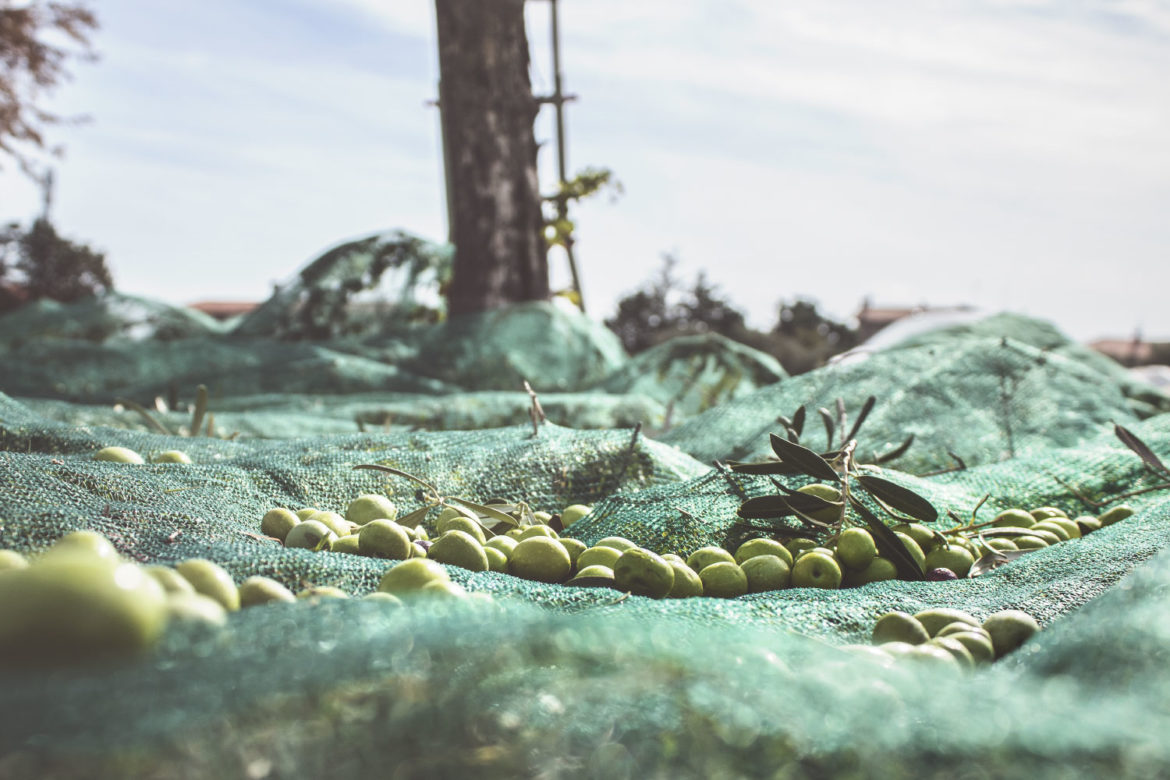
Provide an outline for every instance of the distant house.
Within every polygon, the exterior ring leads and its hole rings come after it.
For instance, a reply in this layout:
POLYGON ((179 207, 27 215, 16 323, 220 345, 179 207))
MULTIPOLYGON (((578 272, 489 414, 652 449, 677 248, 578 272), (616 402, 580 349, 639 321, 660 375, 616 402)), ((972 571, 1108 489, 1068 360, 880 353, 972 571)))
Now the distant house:
POLYGON ((967 313, 974 311, 973 307, 967 306, 951 306, 937 307, 924 304, 912 307, 899 307, 877 308, 872 306, 869 298, 865 298, 857 315, 859 341, 864 342, 887 326, 911 316, 924 314, 967 313))
POLYGON ((1101 339, 1088 343, 1089 347, 1115 360, 1124 366, 1131 367, 1161 362, 1159 353, 1164 353, 1166 345, 1143 341, 1139 334, 1130 339, 1101 339))
POLYGON ((250 313, 261 304, 256 302, 202 301, 188 305, 188 308, 196 310, 208 315, 217 320, 223 321, 250 313))

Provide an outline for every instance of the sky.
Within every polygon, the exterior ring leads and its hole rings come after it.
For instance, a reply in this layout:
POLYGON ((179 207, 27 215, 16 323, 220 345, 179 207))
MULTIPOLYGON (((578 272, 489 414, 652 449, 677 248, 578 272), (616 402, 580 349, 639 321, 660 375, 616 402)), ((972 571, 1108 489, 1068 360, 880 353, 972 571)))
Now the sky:
MULTIPOLYGON (((623 185, 624 195, 597 197, 576 207, 578 257, 587 308, 598 319, 612 315, 620 298, 649 282, 670 252, 683 282, 701 272, 758 327, 772 327, 780 300, 812 299, 836 319, 849 320, 866 298, 876 307, 969 305, 1041 316, 1081 341, 1104 336, 1170 340, 1170 0, 642 0, 559 0, 564 87, 579 98, 567 107, 568 167, 608 166, 623 185)), ((447 237, 437 110, 431 105, 438 77, 433 0, 104 0, 94 5, 102 27, 93 38, 101 61, 73 65, 73 81, 52 95, 51 107, 92 120, 52 131, 51 141, 63 143, 52 214, 60 233, 105 251, 119 289, 180 304, 201 300, 261 300, 305 263, 343 240, 397 227, 436 241, 447 237)), ((0 221, 29 221, 41 208, 37 189, 5 158, 0 168, 0 221)), ((534 92, 552 91, 548 2, 531 0, 527 9, 534 92)), ((556 167, 551 109, 537 119, 542 182, 552 191, 556 167)), ((570 284, 566 260, 550 256, 553 288, 570 284)))

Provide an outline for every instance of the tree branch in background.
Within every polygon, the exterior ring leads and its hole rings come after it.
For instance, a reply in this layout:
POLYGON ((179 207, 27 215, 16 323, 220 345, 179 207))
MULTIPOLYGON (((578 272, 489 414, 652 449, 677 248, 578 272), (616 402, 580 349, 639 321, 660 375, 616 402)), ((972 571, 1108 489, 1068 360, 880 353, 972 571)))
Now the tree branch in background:
POLYGON ((31 150, 60 154, 60 148, 48 146, 44 133, 49 126, 79 119, 75 117, 67 118, 46 109, 43 102, 48 93, 71 77, 65 66, 71 58, 90 62, 96 59, 89 36, 98 26, 96 15, 82 3, 36 1, 17 5, 13 0, 0 0, 0 164, 4 156, 14 159, 21 170, 34 179, 40 180, 31 150))

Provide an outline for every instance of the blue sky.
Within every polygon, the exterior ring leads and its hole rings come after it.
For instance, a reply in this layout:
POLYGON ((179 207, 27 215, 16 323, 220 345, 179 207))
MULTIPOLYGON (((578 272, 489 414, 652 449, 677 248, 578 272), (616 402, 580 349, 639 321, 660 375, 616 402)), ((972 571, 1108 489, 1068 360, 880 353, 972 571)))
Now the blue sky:
MULTIPOLYGON (((972 304, 1050 318, 1076 339, 1112 335, 1170 339, 1170 2, 1163 0, 842 0, 560 0, 565 88, 581 97, 568 107, 569 169, 598 164, 612 168, 626 189, 619 201, 599 198, 577 209, 579 258, 590 313, 608 317, 619 298, 654 275, 663 252, 676 253, 686 280, 702 270, 762 328, 774 322, 777 301, 804 295, 844 319, 869 295, 875 305, 972 304)), ((398 227, 438 240, 446 235, 436 109, 428 107, 437 78, 432 0, 202 0, 104 0, 98 4, 100 63, 74 67, 75 80, 53 98, 57 109, 91 114, 93 122, 53 134, 68 150, 57 168, 56 222, 65 234, 104 249, 121 289, 181 303, 202 299, 258 300, 308 260, 342 239, 398 227)), ((6 161, 0 161, 0 220, 26 220, 38 210, 38 194, 6 161)), ((551 90, 547 3, 532 0, 528 14, 535 90, 551 90)), ((551 116, 538 121, 543 179, 554 171, 551 116)), ((569 284, 564 260, 552 256, 553 286, 569 284)))

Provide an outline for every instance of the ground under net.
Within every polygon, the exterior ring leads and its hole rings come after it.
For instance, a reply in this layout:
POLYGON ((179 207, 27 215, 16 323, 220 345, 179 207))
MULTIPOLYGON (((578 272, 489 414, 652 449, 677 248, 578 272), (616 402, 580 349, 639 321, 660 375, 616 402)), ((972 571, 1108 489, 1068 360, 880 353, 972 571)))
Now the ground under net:
MULTIPOLYGON (((176 626, 149 657, 108 666, 41 673, 0 669, 0 775, 16 777, 366 777, 370 776, 795 777, 1149 777, 1170 774, 1170 566, 1170 493, 1153 489, 1127 499, 1138 511, 1124 522, 1034 553, 974 579, 938 583, 894 581, 835 591, 793 589, 729 599, 652 600, 608 590, 571 588, 448 567, 458 583, 493 595, 492 603, 420 604, 397 610, 359 599, 245 609, 220 630, 176 626), (1029 611, 1045 629, 1014 655, 969 675, 881 665, 839 650, 864 639, 881 613, 937 606, 964 608, 980 618, 1005 607, 1029 611)), ((260 516, 276 505, 340 508, 356 494, 393 487, 404 508, 412 508, 413 486, 397 477, 351 469, 356 463, 379 462, 409 470, 469 499, 523 498, 540 510, 596 501, 595 512, 570 530, 585 542, 619 533, 655 550, 685 552, 767 531, 734 518, 742 498, 775 490, 765 478, 733 474, 630 429, 587 431, 547 425, 534 437, 531 426, 460 432, 367 433, 248 441, 173 437, 51 419, 0 395, 0 546, 35 551, 72 528, 96 528, 137 560, 170 563, 198 556, 218 561, 236 578, 265 573, 290 586, 334 584, 360 596, 376 587, 385 561, 286 548, 259 535, 260 516), (195 464, 128 465, 92 461, 92 453, 106 444, 127 446, 144 453, 183 448, 195 464)), ((1033 347, 979 336, 932 355, 943 367, 928 375, 918 347, 879 353, 866 360, 869 387, 884 389, 859 439, 895 443, 910 421, 928 453, 942 441, 971 457, 967 469, 916 477, 897 460, 883 473, 963 517, 988 493, 981 517, 1008 506, 1058 505, 1071 515, 1097 511, 1092 504, 1159 483, 1139 457, 1113 435, 1109 418, 1127 426, 1164 460, 1170 460, 1170 414, 1139 417, 1116 380, 1073 359, 1046 357, 1033 347), (1025 392, 978 424, 984 393, 1017 370, 1025 392), (916 393, 927 413, 879 415, 883 405, 910 408, 916 393), (1028 445, 1003 450, 1003 421, 1028 445)), ((806 396, 786 396, 767 413, 784 414, 845 386, 831 369, 778 384, 806 383, 806 396)))

